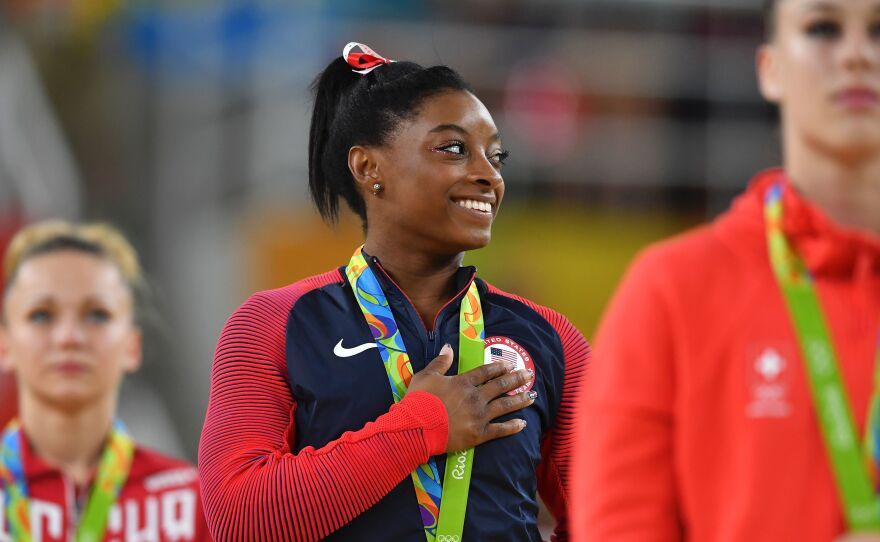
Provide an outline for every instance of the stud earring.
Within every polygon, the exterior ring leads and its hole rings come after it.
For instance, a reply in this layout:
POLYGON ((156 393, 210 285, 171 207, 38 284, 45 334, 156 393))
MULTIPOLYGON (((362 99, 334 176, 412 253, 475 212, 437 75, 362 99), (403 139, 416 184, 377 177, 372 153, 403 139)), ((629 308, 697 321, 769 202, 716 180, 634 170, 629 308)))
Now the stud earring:
POLYGON ((374 195, 378 195, 380 191, 381 192, 383 188, 381 184, 382 183, 376 182, 371 187, 371 191, 374 195))

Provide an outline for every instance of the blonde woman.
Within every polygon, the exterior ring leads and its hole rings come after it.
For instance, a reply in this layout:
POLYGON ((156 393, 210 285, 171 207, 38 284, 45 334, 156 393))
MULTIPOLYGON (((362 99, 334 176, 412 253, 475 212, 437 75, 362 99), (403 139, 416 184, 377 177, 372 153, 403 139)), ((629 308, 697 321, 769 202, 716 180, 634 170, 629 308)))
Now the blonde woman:
POLYGON ((14 375, 19 389, 18 418, 7 425, 0 442, 0 540, 57 542, 115 540, 190 541, 209 540, 204 524, 195 471, 191 466, 136 445, 116 415, 119 389, 124 375, 137 369, 141 362, 141 333, 136 318, 143 279, 136 252, 120 233, 107 225, 81 225, 54 221, 35 224, 20 231, 10 244, 4 261, 5 289, 0 336, 0 366, 14 375))

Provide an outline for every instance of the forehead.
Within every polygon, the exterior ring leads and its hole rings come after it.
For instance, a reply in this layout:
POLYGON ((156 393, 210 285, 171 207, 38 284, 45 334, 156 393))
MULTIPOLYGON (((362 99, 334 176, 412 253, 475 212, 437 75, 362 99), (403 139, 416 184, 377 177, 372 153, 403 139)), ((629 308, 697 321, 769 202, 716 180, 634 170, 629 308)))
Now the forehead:
POLYGON ((798 12, 803 11, 855 12, 863 11, 866 12, 874 12, 880 9, 880 0, 778 0, 776 3, 781 12, 792 11, 798 12))
POLYGON ((50 296, 64 298, 83 296, 114 296, 128 293, 128 288, 120 272, 112 262, 99 256, 73 250, 60 250, 30 257, 21 263, 9 293, 10 297, 20 294, 31 296, 50 296))
POLYGON ((490 113, 483 103, 471 93, 466 91, 448 91, 426 98, 421 104, 416 116, 402 126, 402 132, 411 132, 407 135, 417 135, 413 132, 426 133, 438 126, 450 124, 460 126, 473 135, 491 137, 497 133, 497 129, 490 113))

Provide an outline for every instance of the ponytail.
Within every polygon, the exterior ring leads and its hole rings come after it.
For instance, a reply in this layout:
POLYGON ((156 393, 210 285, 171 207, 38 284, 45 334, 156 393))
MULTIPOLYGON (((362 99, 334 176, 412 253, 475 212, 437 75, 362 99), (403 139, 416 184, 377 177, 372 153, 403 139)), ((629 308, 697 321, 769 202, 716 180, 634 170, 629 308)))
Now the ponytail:
POLYGON ((342 57, 337 57, 316 77, 310 88, 314 96, 314 103, 310 127, 308 160, 309 186, 311 197, 321 216, 329 222, 336 222, 338 215, 339 196, 343 196, 348 184, 345 179, 336 178, 324 170, 322 157, 327 154, 331 130, 342 100, 358 82, 362 76, 354 72, 342 57))

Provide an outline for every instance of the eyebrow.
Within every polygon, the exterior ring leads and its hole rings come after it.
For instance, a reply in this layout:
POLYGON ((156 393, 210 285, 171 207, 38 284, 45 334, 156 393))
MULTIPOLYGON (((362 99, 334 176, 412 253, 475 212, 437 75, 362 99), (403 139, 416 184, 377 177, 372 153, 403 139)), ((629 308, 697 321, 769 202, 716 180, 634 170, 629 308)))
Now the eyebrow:
MULTIPOLYGON (((816 1, 804 7, 804 11, 811 12, 834 13, 840 11, 841 6, 835 3, 821 0, 816 1)), ((871 15, 880 13, 880 3, 875 3, 870 9, 871 15)))
POLYGON ((814 2, 805 6, 805 11, 818 11, 827 12, 836 11, 840 7, 831 3, 819 0, 821 1, 814 2))
MULTIPOLYGON (((31 306, 36 306, 48 304, 55 304, 59 302, 55 295, 50 293, 48 294, 42 293, 44 294, 39 294, 25 301, 31 306)), ((82 301, 88 305, 108 305, 110 304, 106 298, 100 294, 91 293, 87 295, 82 301)))
POLYGON ((28 307, 38 306, 48 304, 52 304, 56 302, 55 297, 51 294, 37 294, 39 295, 26 299, 26 303, 28 307))
MULTIPOLYGON (((428 131, 428 133, 434 133, 446 131, 454 131, 459 133, 463 135, 469 135, 468 131, 462 127, 456 124, 441 124, 428 131)), ((501 136, 499 132, 495 132, 491 137, 491 141, 495 141, 500 140, 501 136)))

